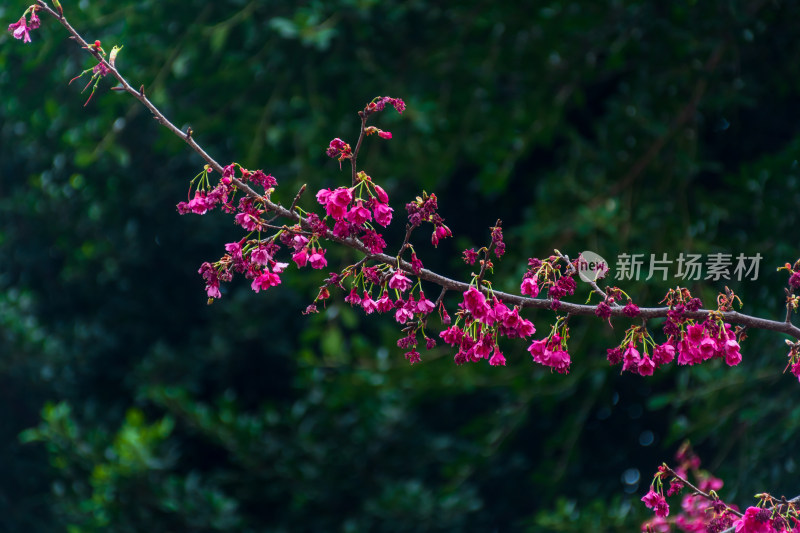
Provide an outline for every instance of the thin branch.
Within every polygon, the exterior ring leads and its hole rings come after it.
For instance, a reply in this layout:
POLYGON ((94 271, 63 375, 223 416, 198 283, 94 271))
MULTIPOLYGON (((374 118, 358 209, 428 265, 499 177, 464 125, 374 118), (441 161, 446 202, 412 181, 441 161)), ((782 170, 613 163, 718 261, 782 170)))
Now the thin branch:
POLYGON ((357 182, 357 159, 365 134, 367 115, 364 111, 359 111, 359 115, 361 119, 360 131, 356 146, 350 159, 351 167, 351 186, 355 186, 357 182))

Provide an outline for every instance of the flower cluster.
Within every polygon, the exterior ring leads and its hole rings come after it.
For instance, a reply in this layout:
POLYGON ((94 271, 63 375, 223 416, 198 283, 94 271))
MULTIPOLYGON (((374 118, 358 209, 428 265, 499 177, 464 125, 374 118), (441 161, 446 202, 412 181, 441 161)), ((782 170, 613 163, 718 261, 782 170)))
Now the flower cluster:
POLYGON ((571 359, 567 349, 567 341, 569 337, 569 331, 565 317, 558 317, 555 324, 551 327, 551 332, 547 338, 533 341, 528 348, 534 362, 550 367, 558 373, 569 373, 569 368, 571 363, 571 359))
POLYGON ((202 215, 219 206, 225 213, 236 213, 234 218, 236 223, 249 231, 259 230, 264 228, 265 221, 259 218, 264 212, 263 206, 251 197, 243 197, 235 207, 233 203, 234 198, 239 188, 234 182, 236 178, 236 170, 241 171, 238 179, 241 183, 258 186, 264 189, 264 195, 268 198, 272 191, 277 185, 276 179, 260 170, 250 171, 235 162, 223 168, 222 177, 215 186, 211 187, 209 175, 214 171, 209 165, 205 165, 204 170, 193 179, 189 191, 190 200, 177 203, 177 209, 180 214, 192 213, 202 215), (191 196, 193 187, 195 196, 191 196))
POLYGON ((336 138, 329 142, 329 146, 326 150, 326 155, 331 158, 335 158, 339 160, 341 167, 341 162, 346 159, 350 159, 352 156, 352 150, 349 144, 345 143, 341 138, 336 138))
POLYGON ((24 44, 31 42, 30 31, 39 28, 41 22, 36 12, 40 8, 36 5, 31 5, 26 10, 18 21, 9 25, 7 30, 12 33, 12 34, 15 39, 22 40, 24 44), (25 18, 29 15, 29 19, 25 18))
MULTIPOLYGON (((657 345, 644 326, 633 326, 627 331, 624 339, 619 346, 607 350, 607 359, 612 366, 623 362, 622 370, 645 376, 652 375, 655 369, 671 362, 677 357, 677 363, 681 365, 694 365, 710 359, 723 359, 730 367, 740 363, 742 358, 736 332, 717 315, 712 314, 702 322, 686 318, 684 312, 698 310, 702 305, 699 299, 693 298, 687 289, 670 289, 666 299, 670 302, 670 310, 663 329, 668 336, 667 341, 657 345)), ((638 308, 630 301, 624 311, 629 317, 639 313, 638 308)), ((601 309, 602 302, 595 313, 602 317, 601 310, 610 313, 610 309, 601 309)))
POLYGON ((560 300, 568 295, 573 295, 577 286, 574 277, 577 271, 576 262, 570 263, 564 268, 560 257, 555 255, 543 260, 531 257, 528 261, 528 268, 522 279, 521 293, 535 298, 541 290, 547 289, 547 294, 551 301, 551 307, 555 310, 560 307, 560 300))
POLYGON ((800 520, 790 512, 787 517, 778 512, 777 508, 767 509, 767 508, 751 506, 747 508, 743 516, 732 524, 735 529, 736 533, 777 533, 792 532, 800 530, 800 520))
POLYGON ((236 272, 251 280, 251 289, 257 293, 281 283, 280 276, 289 263, 277 261, 275 257, 282 244, 292 251, 291 259, 300 267, 310 264, 312 268, 320 269, 326 267, 325 251, 318 246, 319 239, 327 233, 328 227, 315 215, 310 215, 305 219, 307 231, 298 225, 282 228, 273 235, 263 238, 262 233, 272 227, 262 216, 267 210, 263 199, 269 197, 277 185, 276 179, 260 170, 250 171, 235 162, 225 167, 218 183, 212 187, 208 176, 214 171, 207 165, 192 181, 194 196, 188 201, 178 203, 177 208, 180 214, 192 213, 202 215, 219 206, 224 212, 234 214, 234 222, 250 233, 240 241, 225 244, 226 254, 213 264, 208 262, 202 264, 199 271, 205 282, 205 288, 209 301, 221 297, 220 282, 230 282, 236 272), (251 196, 243 196, 234 204, 241 183, 251 190, 255 187, 263 189, 263 195, 256 199, 251 196))
POLYGON ((654 511, 655 517, 642 525, 642 531, 669 532, 672 524, 677 525, 680 530, 685 531, 709 532, 718 533, 731 525, 738 511, 735 506, 728 506, 716 495, 723 485, 723 481, 700 469, 700 460, 692 451, 687 442, 676 453, 677 468, 671 469, 665 465, 659 467, 647 493, 641 500, 646 507, 654 511), (689 471, 694 476, 696 491, 685 494, 682 499, 680 511, 676 516, 670 517, 670 509, 666 498, 680 494, 688 483, 689 471), (669 479, 669 487, 665 495, 664 484, 669 479))
POLYGON ((423 192, 421 197, 417 196, 415 200, 406 204, 406 209, 408 213, 408 222, 411 228, 419 227, 424 222, 429 222, 434 225, 434 230, 431 237, 431 242, 434 246, 438 246, 440 240, 452 236, 452 231, 444 223, 444 219, 437 213, 438 207, 438 201, 436 195, 423 192))
POLYGON ((393 210, 388 204, 389 198, 386 192, 378 185, 372 182, 371 178, 362 171, 357 174, 357 184, 353 187, 340 187, 336 189, 322 189, 316 194, 317 201, 326 209, 326 215, 334 220, 333 235, 340 239, 346 239, 350 237, 358 237, 367 249, 373 253, 382 253, 386 246, 383 236, 377 232, 371 223, 373 219, 378 225, 385 227, 391 223, 393 210))
POLYGON ((718 492, 723 486, 723 481, 700 469, 700 461, 686 442, 678 451, 676 458, 678 466, 671 470, 666 464, 658 468, 647 494, 641 499, 647 507, 655 511, 655 517, 642 525, 642 531, 655 532, 669 532, 673 524, 683 531, 717 533, 733 528, 736 533, 787 533, 800 531, 800 522, 795 504, 784 499, 776 500, 768 494, 755 495, 760 500, 756 506, 749 506, 743 515, 735 505, 729 505, 720 499, 718 492), (679 494, 686 485, 693 490, 683 496, 681 503, 681 510, 677 516, 669 517, 669 507, 665 497, 663 483, 668 478, 671 482, 666 497, 679 494), (693 486, 687 481, 690 471, 696 481, 693 486))
POLYGON ((399 114, 402 114, 406 107, 405 103, 401 98, 383 97, 377 97, 367 105, 364 111, 364 115, 367 116, 375 112, 384 110, 386 105, 392 105, 399 114))
POLYGON ((280 275, 289 264, 276 261, 273 257, 280 247, 273 241, 250 240, 244 239, 241 241, 228 243, 224 246, 227 252, 220 260, 213 264, 206 262, 202 264, 198 272, 202 276, 206 283, 205 289, 209 299, 221 298, 220 285, 221 281, 229 282, 233 277, 234 272, 245 275, 251 282, 251 289, 257 293, 281 283, 280 275))
POLYGON ((595 309, 595 315, 602 319, 607 320, 610 326, 610 319, 612 312, 612 306, 617 305, 620 300, 627 299, 627 304, 624 306, 622 311, 624 315, 630 318, 635 318, 640 314, 640 310, 638 306, 634 304, 631 298, 621 289, 617 287, 610 287, 605 289, 605 299, 598 304, 595 309))
POLYGON ((457 316, 456 323, 439 334, 445 343, 458 348, 454 359, 458 365, 488 359, 491 366, 505 365, 506 360, 498 346, 498 338, 504 336, 510 338, 527 338, 536 332, 532 322, 519 316, 519 307, 510 308, 493 295, 489 301, 484 293, 472 285, 463 293, 457 316))

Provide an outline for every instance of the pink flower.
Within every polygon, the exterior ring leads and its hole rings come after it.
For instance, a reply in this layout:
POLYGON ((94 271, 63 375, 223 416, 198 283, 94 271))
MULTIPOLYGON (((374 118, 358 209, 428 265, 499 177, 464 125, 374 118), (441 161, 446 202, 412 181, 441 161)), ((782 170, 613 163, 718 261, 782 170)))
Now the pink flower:
POLYGON ((506 360, 502 353, 500 352, 499 347, 495 345, 494 352, 492 356, 489 360, 489 364, 492 366, 506 366, 506 360))
POLYGON ((452 231, 446 226, 442 225, 436 227, 432 235, 431 240, 432 244, 436 247, 438 247, 438 244, 441 239, 452 236, 452 231))
POLYGON ((412 350, 406 353, 405 356, 409 362, 409 363, 413 365, 414 364, 420 362, 421 358, 420 354, 416 349, 412 349, 412 350))
POLYGON ((507 327, 511 328, 515 326, 519 318, 518 316, 509 318, 509 323, 505 324, 504 322, 512 312, 504 303, 496 298, 494 298, 491 310, 487 315, 485 321, 486 325, 491 325, 497 322, 503 323, 507 327))
POLYGON ((645 503, 646 507, 650 509, 655 509, 663 503, 666 503, 663 495, 655 491, 651 488, 645 496, 641 498, 641 501, 645 503))
POLYGON ((655 365, 653 361, 650 357, 646 356, 642 357, 638 365, 638 373, 643 376, 649 376, 654 373, 655 365))
POLYGON ((368 292, 364 291, 363 297, 361 303, 361 304, 367 315, 369 315, 378 310, 378 306, 377 302, 373 300, 370 296, 368 292))
POLYGON ((635 305, 632 301, 629 301, 623 309, 623 314, 629 317, 633 318, 637 316, 640 312, 639 307, 635 305))
POLYGON ((281 283, 280 277, 275 273, 269 272, 268 268, 263 270, 265 271, 254 279, 251 285, 252 290, 257 293, 261 290, 265 290, 270 287, 275 286, 281 283))
POLYGON ((480 320, 484 320, 491 309, 486 301, 485 295, 474 287, 469 287, 469 289, 463 293, 464 300, 463 301, 464 308, 470 312, 474 317, 480 320))
POLYGON ((523 279, 521 286, 521 294, 530 296, 534 298, 539 295, 540 289, 535 278, 536 277, 530 277, 523 279))
POLYGON ((304 247, 308 244, 309 240, 308 238, 302 235, 296 235, 292 238, 291 243, 295 250, 299 250, 304 247))
POLYGON ((559 373, 569 373, 569 367, 571 363, 570 357, 567 351, 559 349, 554 351, 547 351, 544 353, 547 360, 544 364, 553 368, 559 373), (549 352, 549 357, 547 357, 548 353, 549 352))
POLYGON ((389 288, 398 290, 404 292, 410 288, 412 284, 411 280, 408 279, 401 270, 396 270, 392 277, 390 278, 389 283, 389 288))
POLYGON ((529 345, 528 350, 532 357, 535 362, 541 363, 545 352, 547 343, 547 339, 540 340, 535 340, 529 345))
POLYGON ((213 284, 207 284, 205 288, 208 298, 221 298, 221 295, 218 282, 213 284))
POLYGON ((377 310, 382 313, 384 313, 394 309, 394 306, 391 300, 390 300, 388 291, 384 291, 380 299, 376 301, 377 306, 377 310))
POLYGON ((733 525, 735 529, 736 533, 771 533, 775 532, 770 523, 770 511, 763 509, 750 506, 745 512, 744 516, 740 519, 735 521, 733 525))
POLYGON ((395 320, 399 323, 403 324, 412 319, 414 314, 408 309, 404 306, 396 310, 395 315, 395 320))
POLYGON ((321 269, 327 266, 327 261, 324 256, 326 250, 318 249, 320 250, 313 249, 310 256, 308 258, 309 263, 310 263, 312 268, 317 269, 321 269))
MULTIPOLYGON (((193 199, 188 202, 186 206, 192 213, 201 215, 206 213, 211 206, 204 191, 197 190, 193 199)), ((180 209, 180 203, 179 205, 179 211, 180 209)))
POLYGON ((460 344, 464 334, 460 328, 456 326, 451 326, 451 327, 439 333, 439 335, 445 343, 454 346, 460 344))
POLYGON ((675 355, 675 349, 673 345, 668 342, 658 345, 654 348, 653 359, 656 365, 661 365, 670 363, 674 359, 675 355))
POLYGON ((416 304, 416 308, 417 312, 424 314, 428 314, 435 309, 435 304, 431 301, 427 299, 422 291, 420 291, 419 301, 416 304))
POLYGON ((298 268, 302 268, 307 264, 309 257, 308 250, 304 248, 298 251, 292 255, 292 260, 297 264, 298 268))
POLYGON ((633 344, 629 344, 625 351, 623 355, 623 371, 629 370, 633 372, 638 372, 638 367, 641 360, 640 356, 640 352, 635 348, 633 344))
POLYGON ((699 348, 700 351, 704 360, 713 357, 716 350, 716 344, 712 338, 708 337, 704 337, 700 343, 699 348))
POLYGON ((35 9, 31 12, 30 16, 30 20, 29 27, 30 30, 38 29, 40 26, 40 20, 37 14, 36 13, 36 9, 35 9))
POLYGON ((683 339, 679 345, 679 349, 678 364, 683 365, 692 365, 702 361, 702 355, 697 348, 690 343, 688 339, 683 339))
POLYGON ((701 324, 693 324, 687 328, 687 337, 689 341, 695 344, 699 344, 705 336, 704 330, 704 326, 701 324))
POLYGON ((517 336, 521 338, 525 338, 530 336, 536 332, 535 327, 531 321, 526 319, 521 319, 518 323, 516 330, 517 336))
POLYGON ((24 43, 32 42, 29 34, 29 30, 32 29, 27 26, 26 20, 24 14, 18 22, 10 24, 7 31, 12 32, 14 39, 22 39, 24 43))
POLYGON ((333 191, 327 190, 320 190, 317 194, 317 201, 326 208, 326 213, 336 220, 341 220, 347 212, 347 207, 352 199, 352 192, 349 188, 341 187, 333 191))
POLYGON ((316 198, 318 202, 323 206, 326 206, 329 200, 332 191, 328 188, 329 189, 322 189, 317 193, 316 198))
POLYGON ((725 354, 725 359, 726 363, 730 366, 735 366, 739 364, 742 360, 742 356, 740 352, 740 345, 736 340, 730 339, 725 342, 724 348, 725 354))
POLYGON ((373 211, 374 217, 376 222, 382 226, 387 227, 391 222, 393 209, 387 205, 383 203, 378 203, 374 206, 373 211))
POLYGON ((371 253, 382 253, 386 247, 386 243, 381 234, 380 234, 373 230, 367 230, 360 237, 364 244, 371 253))
POLYGON ((346 143, 339 138, 334 138, 329 144, 329 146, 325 154, 332 158, 338 158, 340 162, 344 159, 350 158, 352 154, 351 147, 346 143))
POLYGON ((365 222, 372 220, 372 214, 363 204, 363 200, 358 200, 354 206, 347 212, 346 216, 347 220, 356 225, 361 225, 365 222))
MULTIPOLYGON (((355 228, 351 223, 344 218, 336 221, 334 227, 332 231, 334 235, 338 238, 342 239, 346 239, 352 235, 355 228)), ((334 204, 330 203, 329 206, 334 204)))
POLYGON ((387 194, 383 188, 378 185, 374 184, 373 185, 375 189, 376 195, 379 201, 384 204, 388 204, 389 200, 388 194, 387 194))
POLYGON ((796 377, 800 380, 800 360, 799 360, 791 366, 790 371, 796 377))
POLYGON ((267 265, 272 258, 268 251, 265 247, 260 246, 255 250, 253 250, 250 257, 252 262, 256 264, 263 265, 267 265))
POLYGON ((393 137, 392 136, 391 132, 385 131, 379 131, 378 133, 379 137, 383 138, 384 139, 390 139, 393 137))
POLYGON ((417 275, 419 274, 423 267, 423 263, 418 258, 415 253, 412 252, 411 261, 410 260, 411 265, 411 269, 414 274, 417 275))
POLYGON ((472 248, 464 250, 463 255, 463 259, 467 264, 472 265, 476 262, 478 257, 478 253, 473 250, 475 249, 472 248))
POLYGON ((355 288, 352 288, 350 292, 346 298, 345 296, 345 302, 349 303, 352 305, 357 305, 361 303, 361 298, 357 293, 355 288))
POLYGON ((242 256, 242 250, 240 242, 233 242, 225 244, 225 249, 229 252, 232 257, 236 258, 242 256))

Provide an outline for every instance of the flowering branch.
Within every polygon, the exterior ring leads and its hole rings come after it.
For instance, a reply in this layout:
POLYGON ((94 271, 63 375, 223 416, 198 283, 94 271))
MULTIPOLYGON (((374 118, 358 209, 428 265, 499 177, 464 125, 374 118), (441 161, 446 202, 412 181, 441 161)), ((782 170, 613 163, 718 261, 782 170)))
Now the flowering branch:
POLYGON ((777 533, 800 531, 800 517, 796 504, 800 503, 800 496, 787 500, 784 496, 777 500, 767 493, 757 494, 758 505, 749 507, 743 514, 735 506, 726 504, 717 494, 723 485, 723 481, 700 469, 700 461, 686 442, 675 455, 679 465, 674 469, 664 464, 658 468, 647 494, 641 499, 647 507, 654 511, 656 517, 643 524, 642 531, 670 531, 672 522, 684 531, 705 531, 712 533, 777 533), (693 492, 683 495, 680 514, 669 519, 669 506, 665 498, 664 481, 670 481, 666 497, 678 495, 687 487, 693 492), (688 479, 689 470, 698 480, 697 485, 691 483, 688 479))
MULTIPOLYGON (((640 308, 619 287, 602 287, 596 282, 608 269, 597 271, 592 279, 581 277, 602 300, 597 306, 563 301, 567 295, 574 295, 581 257, 573 261, 559 251, 544 260, 531 258, 518 295, 495 290, 485 276, 492 271, 491 253, 499 259, 506 250, 499 219, 492 229, 490 246, 463 252, 466 263, 474 264, 481 255, 480 268, 468 284, 424 268, 410 241, 412 232, 426 222, 434 226, 432 244, 453 235, 437 212, 437 196, 425 193, 405 206, 409 217, 404 238, 396 257, 383 253, 386 244, 371 222, 386 227, 393 219, 387 193, 356 165, 364 137, 375 133, 383 139, 392 139, 392 133, 367 125, 370 117, 390 105, 402 114, 406 104, 398 98, 379 97, 359 111, 360 127, 355 149, 338 137, 329 144, 327 156, 351 163, 351 187, 322 190, 315 196, 326 212, 325 218, 297 207, 306 185, 298 191, 288 209, 271 198, 278 181, 263 172, 246 170, 236 163, 224 166, 209 155, 194 138, 192 130, 181 131, 146 97, 143 85, 136 91, 114 65, 119 46, 107 58, 98 41, 90 45, 68 22, 58 4, 53 10, 45 0, 37 0, 9 30, 17 38, 29 43, 29 30, 39 27, 38 10, 53 16, 97 63, 91 70, 95 86, 109 73, 120 84, 112 89, 126 92, 141 102, 163 126, 185 141, 207 164, 193 182, 195 196, 177 205, 180 213, 203 214, 216 207, 235 215, 235 222, 249 232, 241 241, 225 245, 227 253, 215 264, 204 263, 199 271, 205 280, 209 302, 222 296, 218 285, 239 273, 251 280, 255 292, 280 284, 280 276, 289 265, 273 258, 282 245, 289 248, 298 267, 324 268, 327 264, 322 242, 332 242, 364 254, 360 261, 327 278, 317 297, 305 312, 317 312, 317 303, 330 298, 330 286, 346 290, 344 284, 349 277, 350 293, 344 300, 362 307, 366 313, 392 311, 407 334, 397 345, 415 348, 417 333, 421 332, 429 349, 437 343, 426 335, 427 315, 437 308, 447 329, 438 336, 458 349, 456 363, 489 359, 490 364, 506 364, 497 344, 500 337, 525 338, 536 332, 531 322, 518 316, 521 309, 547 309, 559 313, 549 335, 528 347, 535 361, 567 373, 570 362, 567 346, 569 317, 594 315, 609 321, 613 318, 638 318, 642 324, 629 327, 621 344, 608 352, 611 364, 623 363, 623 369, 646 376, 678 356, 678 364, 694 364, 713 358, 723 358, 731 366, 741 361, 739 346, 747 329, 766 329, 792 337, 787 368, 800 377, 800 329, 791 322, 791 313, 797 310, 800 299, 793 293, 800 288, 800 262, 782 267, 790 272, 785 319, 778 322, 733 311, 737 298, 730 290, 719 296, 716 309, 707 309, 684 288, 671 289, 666 298, 667 306, 640 308), (647 320, 665 318, 666 343, 656 344, 647 329, 647 320), (448 290, 463 294, 454 325, 445 307, 444 296, 448 290), (421 282, 435 284, 443 289, 434 303, 425 298, 421 282), (222 177, 213 185, 208 176, 215 171, 222 177), (239 191, 243 194, 236 205, 232 202, 239 191), (376 289, 381 296, 377 301, 371 297, 376 289), (538 298, 540 290, 547 290, 546 297, 538 298), (272 224, 279 217, 285 224, 272 224), (402 257, 410 248, 411 258, 402 257), (406 275, 414 275, 416 285, 406 275)), ((405 355, 413 363, 420 359, 414 349, 405 355)))

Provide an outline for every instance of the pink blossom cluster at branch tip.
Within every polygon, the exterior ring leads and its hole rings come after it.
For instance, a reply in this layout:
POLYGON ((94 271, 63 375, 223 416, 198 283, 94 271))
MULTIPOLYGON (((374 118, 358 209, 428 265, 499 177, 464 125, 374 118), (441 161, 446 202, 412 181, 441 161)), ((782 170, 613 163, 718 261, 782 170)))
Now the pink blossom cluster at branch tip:
POLYGON ((7 30, 12 33, 12 34, 15 39, 22 40, 24 44, 31 42, 30 31, 39 28, 41 22, 36 12, 38 8, 35 4, 26 9, 26 10, 18 21, 9 25, 7 30), (29 16, 29 21, 25 19, 28 14, 29 16))
POLYGON ((365 107, 365 113, 370 114, 377 111, 382 111, 387 104, 392 105, 399 114, 402 114, 406 107, 405 103, 401 98, 383 97, 379 97, 365 107))

